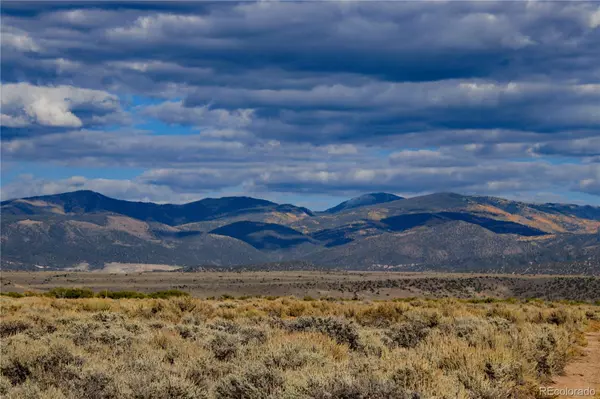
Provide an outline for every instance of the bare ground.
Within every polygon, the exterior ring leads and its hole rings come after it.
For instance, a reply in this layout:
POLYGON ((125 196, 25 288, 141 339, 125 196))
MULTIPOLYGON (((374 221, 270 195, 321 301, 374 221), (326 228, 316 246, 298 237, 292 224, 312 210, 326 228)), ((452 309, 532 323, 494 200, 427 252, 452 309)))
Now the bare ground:
MULTIPOLYGON (((570 363, 566 366, 563 374, 554 378, 552 386, 561 389, 565 389, 594 388, 596 392, 596 398, 600 398, 600 331, 594 331, 586 333, 587 346, 582 349, 582 355, 570 363)), ((569 398, 573 396, 560 396, 560 398, 569 398)))

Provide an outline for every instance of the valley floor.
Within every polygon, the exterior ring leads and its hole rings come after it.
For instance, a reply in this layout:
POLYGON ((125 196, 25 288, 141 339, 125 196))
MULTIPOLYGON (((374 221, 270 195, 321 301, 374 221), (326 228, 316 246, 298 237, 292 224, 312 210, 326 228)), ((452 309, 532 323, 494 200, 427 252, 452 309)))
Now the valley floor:
POLYGON ((352 299, 385 299, 419 297, 439 298, 444 297, 473 298, 536 298, 552 300, 600 301, 600 277, 555 276, 543 275, 534 276, 479 274, 406 273, 394 272, 313 272, 305 271, 265 272, 150 272, 120 273, 68 272, 19 272, 1 271, 0 276, 0 287, 3 292, 44 292, 56 287, 86 287, 98 292, 104 291, 132 290, 146 293, 169 289, 178 289, 200 298, 218 297, 224 295, 237 297, 244 296, 288 296, 321 298, 328 297, 352 299))

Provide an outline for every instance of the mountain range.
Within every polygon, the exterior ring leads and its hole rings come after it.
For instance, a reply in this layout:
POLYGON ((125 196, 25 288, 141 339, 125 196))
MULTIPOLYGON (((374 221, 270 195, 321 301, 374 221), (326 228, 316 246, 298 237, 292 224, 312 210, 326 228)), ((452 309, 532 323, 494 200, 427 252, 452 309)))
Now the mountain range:
POLYGON ((303 207, 247 197, 209 198, 181 205, 117 200, 89 190, 12 200, 1 202, 1 265, 3 269, 101 269, 110 264, 142 264, 183 266, 187 269, 206 267, 240 267, 264 264, 310 264, 316 267, 364 270, 418 270, 573 273, 600 274, 600 207, 550 203, 536 204, 508 200, 500 198, 442 193, 406 198, 386 193, 372 193, 348 200, 323 212, 317 212, 303 207))

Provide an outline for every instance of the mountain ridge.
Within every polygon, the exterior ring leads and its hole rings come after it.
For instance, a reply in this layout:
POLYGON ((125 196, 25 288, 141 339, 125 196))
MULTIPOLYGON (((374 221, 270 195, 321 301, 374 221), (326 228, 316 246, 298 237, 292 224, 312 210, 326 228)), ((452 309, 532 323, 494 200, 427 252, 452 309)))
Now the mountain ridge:
POLYGON ((509 270, 570 270, 591 273, 600 272, 600 207, 550 203, 534 204, 494 197, 470 196, 453 193, 437 193, 411 198, 402 198, 384 193, 384 197, 371 197, 366 201, 343 202, 332 212, 315 212, 307 208, 249 197, 207 198, 185 204, 160 204, 119 200, 88 190, 2 201, 2 267, 21 269, 51 268, 63 269, 85 264, 95 270, 116 262, 162 264, 192 267, 202 264, 227 267, 274 262, 308 262, 327 268, 405 270, 509 270))

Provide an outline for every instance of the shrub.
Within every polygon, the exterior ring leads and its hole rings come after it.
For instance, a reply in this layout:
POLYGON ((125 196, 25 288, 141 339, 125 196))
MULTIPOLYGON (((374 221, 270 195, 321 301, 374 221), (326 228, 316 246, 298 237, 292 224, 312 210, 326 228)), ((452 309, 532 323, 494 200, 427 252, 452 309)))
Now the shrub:
POLYGON ((267 340, 267 336, 266 332, 257 328, 243 328, 239 331, 240 339, 242 344, 246 345, 250 343, 257 344, 264 344, 267 340))
POLYGON ((152 379, 139 381, 134 388, 134 395, 129 397, 135 398, 154 399, 162 399, 166 398, 173 399, 203 399, 208 397, 206 390, 198 386, 191 381, 180 377, 168 375, 166 376, 158 376, 152 379))
POLYGON ((68 347, 58 343, 55 343, 33 355, 28 357, 24 357, 19 354, 14 354, 11 356, 3 356, 2 366, 0 370, 2 375, 10 380, 13 385, 23 384, 29 378, 44 382, 49 385, 58 385, 60 382, 74 380, 77 376, 74 371, 83 365, 84 359, 72 354, 68 347))
POLYGON ((186 325, 180 324, 175 326, 175 329, 183 339, 195 339, 200 336, 200 331, 201 331, 200 327, 193 325, 186 325))
POLYGON ((350 378, 341 376, 332 376, 324 381, 310 380, 306 387, 301 388, 305 398, 320 399, 418 399, 422 397, 419 394, 410 392, 403 389, 392 381, 385 379, 379 379, 372 376, 350 378))
POLYGON ((288 344, 266 355, 263 362, 268 367, 284 370, 294 370, 302 368, 309 364, 323 364, 323 355, 314 351, 311 351, 299 345, 292 344, 288 344))
POLYGON ((279 371, 274 369, 262 366, 260 367, 254 367, 244 373, 230 375, 224 378, 217 383, 215 391, 215 395, 217 399, 257 399, 276 398, 284 383, 284 379, 279 371))
POLYGON ((5 296, 15 298, 21 298, 25 296, 21 293, 15 292, 0 292, 1 297, 2 296, 5 296))
POLYGON ((99 399, 116 399, 122 397, 115 382, 112 377, 105 373, 101 372, 90 372, 92 373, 87 373, 78 379, 74 381, 74 389, 77 393, 77 396, 82 398, 99 399))
POLYGON ((209 328, 224 332, 231 334, 234 334, 240 331, 240 326, 234 322, 229 320, 218 319, 212 324, 208 325, 209 328))
POLYGON ((124 318, 122 314, 114 312, 106 311, 100 311, 92 316, 93 320, 105 323, 111 323, 120 322, 124 320, 124 318))
POLYGON ((58 287, 50 290, 46 295, 50 297, 59 298, 66 298, 70 299, 83 298, 90 298, 94 297, 94 293, 91 289, 85 288, 64 288, 58 287))
POLYGON ((0 338, 3 338, 26 331, 32 327, 29 323, 21 320, 4 320, 0 322, 0 338))
POLYGON ((550 315, 547 317, 546 322, 550 324, 561 325, 566 323, 568 319, 568 313, 562 309, 557 309, 559 310, 552 311, 550 315))
POLYGON ((5 397, 12 386, 11 381, 7 378, 3 376, 0 376, 0 397, 5 397))
POLYGON ((190 294, 184 291, 179 290, 175 289, 171 289, 169 290, 158 291, 147 295, 151 298, 162 299, 167 299, 173 297, 178 297, 189 296, 190 294))
POLYGON ((9 380, 12 385, 18 385, 24 383, 31 374, 30 366, 20 359, 10 359, 8 360, 4 359, 1 366, 0 371, 3 377, 9 380))
POLYGON ((238 339, 234 336, 229 334, 221 333, 217 333, 213 339, 209 343, 209 348, 217 359, 222 361, 226 361, 230 360, 237 355, 239 343, 238 339))
POLYGON ((353 350, 357 350, 361 348, 360 339, 355 324, 343 319, 329 317, 325 318, 319 317, 300 317, 292 321, 287 323, 287 328, 292 331, 307 331, 318 332, 327 335, 340 344, 346 344, 353 350))
POLYGON ((560 336, 554 331, 548 328, 543 328, 535 337, 535 351, 534 355, 536 371, 540 377, 548 377, 555 373, 561 372, 566 364, 568 356, 567 348, 567 344, 564 336, 560 336))
POLYGON ((104 312, 108 311, 112 308, 111 303, 101 299, 96 299, 88 301, 87 301, 82 304, 81 305, 81 309, 86 311, 95 312, 104 312))
POLYGON ((416 390, 421 386, 426 386, 431 385, 436 378, 433 369, 422 363, 412 363, 410 364, 402 365, 396 369, 391 378, 396 384, 402 388, 410 390, 416 390))
POLYGON ((102 298, 119 299, 138 299, 147 298, 147 295, 143 293, 135 291, 102 291, 97 294, 97 296, 102 298))
POLYGON ((420 321, 414 321, 412 322, 403 322, 385 331, 385 337, 384 342, 390 347, 394 347, 394 346, 406 348, 415 348, 421 341, 427 337, 431 330, 426 324, 420 321))

